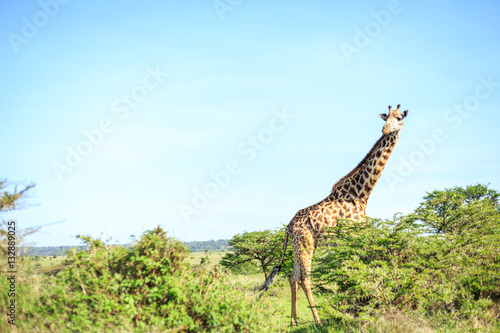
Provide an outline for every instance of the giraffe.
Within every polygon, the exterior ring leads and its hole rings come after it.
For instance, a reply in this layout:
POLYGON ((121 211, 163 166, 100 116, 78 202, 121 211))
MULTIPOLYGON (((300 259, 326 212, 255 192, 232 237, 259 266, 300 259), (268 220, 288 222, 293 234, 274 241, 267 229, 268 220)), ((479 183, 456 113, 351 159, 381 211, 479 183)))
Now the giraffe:
POLYGON ((389 114, 379 114, 385 122, 382 130, 383 134, 360 163, 350 172, 339 180, 333 187, 330 195, 320 202, 298 211, 286 228, 282 255, 280 264, 273 269, 261 290, 266 290, 272 282, 274 277, 279 271, 282 266, 289 239, 292 246, 294 257, 294 266, 289 281, 291 289, 291 325, 296 327, 296 315, 297 293, 299 285, 303 290, 309 303, 315 322, 322 324, 313 300, 310 276, 312 258, 316 248, 326 240, 326 227, 335 227, 338 219, 349 219, 357 222, 365 218, 365 210, 369 197, 395 146, 404 123, 403 119, 408 115, 408 109, 400 113, 400 104, 395 111, 389 106, 389 114))

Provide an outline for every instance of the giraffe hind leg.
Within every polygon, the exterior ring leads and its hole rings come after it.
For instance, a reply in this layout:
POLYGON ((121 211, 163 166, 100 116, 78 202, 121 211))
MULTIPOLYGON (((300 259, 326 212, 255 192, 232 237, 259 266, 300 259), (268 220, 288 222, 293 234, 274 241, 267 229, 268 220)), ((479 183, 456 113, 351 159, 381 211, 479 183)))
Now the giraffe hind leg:
POLYGON ((311 281, 310 277, 312 256, 313 256, 314 250, 303 250, 301 254, 301 270, 298 284, 301 286, 306 296, 310 306, 316 324, 321 325, 321 321, 313 299, 311 288, 311 281))

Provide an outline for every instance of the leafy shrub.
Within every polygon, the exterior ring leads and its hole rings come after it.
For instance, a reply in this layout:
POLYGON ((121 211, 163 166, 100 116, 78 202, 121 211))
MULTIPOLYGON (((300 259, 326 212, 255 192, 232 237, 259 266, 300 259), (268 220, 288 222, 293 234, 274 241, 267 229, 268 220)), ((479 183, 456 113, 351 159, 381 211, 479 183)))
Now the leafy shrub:
POLYGON ((412 216, 396 216, 393 221, 370 219, 357 224, 342 220, 335 229, 330 242, 331 247, 319 251, 315 258, 315 279, 318 283, 319 290, 330 294, 329 301, 331 307, 323 310, 335 318, 343 320, 372 320, 395 309, 401 312, 415 311, 434 318, 438 321, 474 320, 483 319, 487 309, 491 308, 493 300, 500 290, 500 234, 499 230, 500 220, 498 215, 489 217, 479 226, 471 221, 467 225, 476 225, 465 232, 446 234, 428 234, 426 224, 417 223, 412 216))
POLYGON ((154 231, 148 231, 130 248, 108 246, 98 239, 87 237, 80 237, 87 245, 87 251, 75 252, 71 254, 71 264, 47 285, 48 292, 41 298, 35 315, 45 318, 44 326, 51 331, 60 329, 76 332, 106 331, 119 329, 137 331, 165 329, 175 329, 192 332, 216 330, 220 332, 248 331, 255 328, 256 320, 252 306, 245 300, 243 295, 232 290, 215 268, 213 272, 189 270, 184 260, 188 250, 179 241, 169 238, 161 228, 157 227, 154 231))

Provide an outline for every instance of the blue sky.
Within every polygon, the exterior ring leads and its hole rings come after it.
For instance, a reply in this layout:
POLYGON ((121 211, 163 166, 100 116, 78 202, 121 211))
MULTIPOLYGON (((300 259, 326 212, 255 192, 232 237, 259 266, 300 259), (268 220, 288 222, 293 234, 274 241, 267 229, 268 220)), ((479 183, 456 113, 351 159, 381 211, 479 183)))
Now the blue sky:
POLYGON ((108 237, 114 242, 127 243, 131 236, 160 225, 182 241, 228 238, 239 232, 276 228, 289 222, 297 210, 319 201, 328 195, 334 183, 358 164, 381 134, 383 122, 377 114, 386 112, 388 104, 410 110, 401 137, 368 203, 367 214, 373 217, 389 218, 396 212, 410 213, 428 191, 483 182, 500 191, 499 121, 500 117, 500 4, 494 1, 333 1, 200 1, 193 3, 166 1, 122 1, 118 2, 37 0, 0 4, 0 31, 1 109, 0 136, 1 150, 0 177, 16 182, 37 183, 26 208, 3 215, 3 219, 16 219, 19 228, 46 225, 27 240, 38 246, 79 244, 75 234, 108 237))

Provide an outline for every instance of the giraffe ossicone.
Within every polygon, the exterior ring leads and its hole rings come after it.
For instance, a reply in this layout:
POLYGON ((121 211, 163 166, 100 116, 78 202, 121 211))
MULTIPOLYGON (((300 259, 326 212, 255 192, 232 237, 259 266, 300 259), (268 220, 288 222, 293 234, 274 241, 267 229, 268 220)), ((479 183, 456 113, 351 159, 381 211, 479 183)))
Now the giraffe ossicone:
POLYGON ((389 114, 379 114, 385 123, 382 129, 383 134, 360 163, 350 172, 335 183, 330 194, 323 200, 297 212, 286 228, 283 252, 279 266, 275 267, 260 290, 267 289, 282 266, 286 249, 289 240, 292 246, 294 257, 294 267, 289 279, 291 290, 291 325, 296 326, 296 315, 297 293, 299 286, 303 289, 310 305, 316 324, 322 324, 313 300, 310 277, 312 257, 317 247, 326 240, 326 230, 330 227, 335 227, 339 219, 349 219, 358 222, 366 217, 365 211, 369 197, 385 166, 397 142, 401 130, 404 124, 403 119, 408 115, 408 109, 401 113, 399 103, 396 110, 389 106, 389 114))

